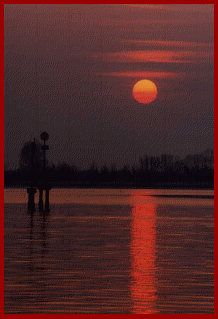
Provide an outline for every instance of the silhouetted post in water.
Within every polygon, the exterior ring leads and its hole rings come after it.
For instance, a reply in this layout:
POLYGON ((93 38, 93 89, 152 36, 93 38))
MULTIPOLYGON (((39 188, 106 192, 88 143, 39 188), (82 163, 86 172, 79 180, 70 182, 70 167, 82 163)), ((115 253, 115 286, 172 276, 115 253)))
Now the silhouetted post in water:
POLYGON ((43 210, 43 188, 38 187, 39 191, 39 211, 42 212, 43 210))
POLYGON ((49 146, 47 145, 45 145, 46 140, 48 140, 49 136, 50 135, 46 132, 42 132, 44 133, 41 133, 40 138, 44 141, 44 145, 42 146, 43 154, 43 183, 42 183, 38 185, 39 193, 39 211, 43 211, 43 190, 47 191, 46 192, 45 197, 45 211, 49 212, 49 191, 51 188, 48 184, 46 173, 46 150, 49 150, 49 146))
POLYGON ((51 188, 47 186, 46 190, 45 205, 45 211, 47 211, 48 213, 49 209, 49 191, 51 188))
POLYGON ((32 211, 32 209, 33 211, 35 207, 34 196, 36 192, 36 188, 27 188, 28 198, 28 209, 32 211))
POLYGON ((34 137, 34 141, 31 145, 31 187, 29 188, 27 188, 28 198, 28 209, 32 211, 35 209, 35 205, 34 198, 36 191, 37 190, 34 184, 35 184, 35 150, 36 148, 35 139, 34 137))

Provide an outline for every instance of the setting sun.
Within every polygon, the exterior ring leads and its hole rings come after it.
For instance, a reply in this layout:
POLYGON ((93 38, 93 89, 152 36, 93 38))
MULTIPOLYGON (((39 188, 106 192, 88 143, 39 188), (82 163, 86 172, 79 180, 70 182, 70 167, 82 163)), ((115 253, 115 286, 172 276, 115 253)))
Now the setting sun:
POLYGON ((137 102, 145 104, 150 103, 155 100, 155 99, 157 95, 157 88, 155 84, 152 81, 148 80, 140 80, 134 85, 133 90, 133 96, 137 102))

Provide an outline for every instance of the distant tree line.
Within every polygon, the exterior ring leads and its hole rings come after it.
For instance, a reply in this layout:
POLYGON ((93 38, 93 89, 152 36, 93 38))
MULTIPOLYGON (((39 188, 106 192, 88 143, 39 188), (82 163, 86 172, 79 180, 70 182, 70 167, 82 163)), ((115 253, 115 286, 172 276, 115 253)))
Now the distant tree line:
MULTIPOLYGON (((48 181, 57 186, 66 185, 64 186, 99 187, 111 187, 149 187, 180 186, 198 185, 204 187, 213 187, 214 175, 214 150, 209 149, 199 154, 189 155, 182 159, 180 157, 170 154, 163 154, 159 156, 153 156, 145 155, 139 159, 138 165, 132 166, 125 166, 118 170, 115 165, 99 167, 93 162, 90 168, 85 170, 80 169, 74 165, 63 163, 56 165, 52 164, 48 164, 46 170, 46 177, 48 181)), ((12 171, 5 169, 5 186, 12 186, 18 184, 25 184, 31 180, 31 171, 33 168, 36 183, 43 179, 43 155, 40 144, 36 142, 34 164, 32 168, 31 159, 31 142, 27 142, 21 150, 20 158, 19 169, 12 171)))

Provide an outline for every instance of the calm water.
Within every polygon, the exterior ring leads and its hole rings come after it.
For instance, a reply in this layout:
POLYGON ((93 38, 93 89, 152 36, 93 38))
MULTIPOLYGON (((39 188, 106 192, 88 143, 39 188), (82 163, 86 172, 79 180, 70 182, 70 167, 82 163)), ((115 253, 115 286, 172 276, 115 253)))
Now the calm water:
POLYGON ((26 210, 27 195, 25 189, 5 189, 5 230, 4 234, 5 260, 5 313, 38 314, 43 313, 66 314, 71 313, 76 314, 89 313, 115 314, 190 313, 214 313, 214 200, 202 198, 165 198, 148 196, 154 194, 184 194, 211 195, 213 191, 138 190, 56 189, 51 190, 51 208, 49 213, 38 213, 38 207, 32 215, 26 210))

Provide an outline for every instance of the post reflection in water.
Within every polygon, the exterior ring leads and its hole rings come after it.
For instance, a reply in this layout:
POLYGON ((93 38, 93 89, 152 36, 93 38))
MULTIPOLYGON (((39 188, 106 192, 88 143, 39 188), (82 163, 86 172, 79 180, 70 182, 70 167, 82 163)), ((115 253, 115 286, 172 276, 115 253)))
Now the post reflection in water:
POLYGON ((132 284, 131 293, 133 301, 133 313, 140 314, 151 314, 155 313, 155 304, 157 299, 156 290, 155 264, 156 252, 156 225, 155 221, 156 213, 156 205, 152 202, 152 198, 147 196, 143 196, 137 193, 138 194, 133 194, 131 199, 133 203, 132 214, 132 239, 131 243, 132 265, 132 284))
MULTIPOLYGON (((27 238, 27 243, 29 243, 29 249, 26 249, 25 254, 26 259, 27 263, 28 272, 26 272, 23 275, 27 284, 29 291, 28 296, 29 297, 25 299, 29 301, 25 304, 26 310, 31 307, 27 304, 31 303, 32 305, 32 309, 36 302, 39 304, 44 301, 48 288, 46 275, 47 271, 46 263, 47 261, 48 247, 47 249, 48 241, 48 236, 47 231, 49 220, 49 214, 46 212, 42 212, 40 213, 31 211, 30 213, 29 210, 26 217, 30 219, 29 230, 29 241, 27 238), (35 291, 31 291, 31 286, 35 291)), ((25 291, 20 291, 21 295, 23 295, 25 291)))
POLYGON ((34 220, 33 222, 34 217, 34 213, 32 210, 30 213, 30 225, 29 234, 30 232, 29 241, 29 254, 30 256, 29 261, 30 259, 28 268, 31 273, 33 270, 34 261, 32 260, 33 258, 33 234, 34 220))

